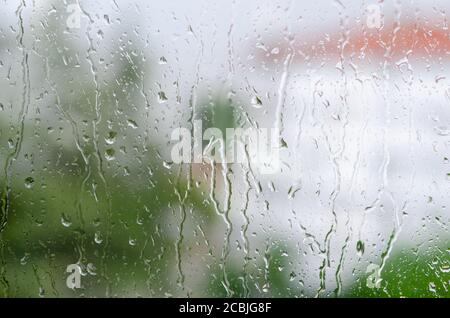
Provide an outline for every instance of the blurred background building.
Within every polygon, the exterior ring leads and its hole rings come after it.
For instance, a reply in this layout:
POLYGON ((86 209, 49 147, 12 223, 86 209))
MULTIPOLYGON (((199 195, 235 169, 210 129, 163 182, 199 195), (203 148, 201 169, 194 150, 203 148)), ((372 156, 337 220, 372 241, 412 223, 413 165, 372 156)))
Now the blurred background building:
POLYGON ((450 250, 448 228, 450 220, 450 114, 448 1, 324 1, 307 3, 299 1, 101 1, 14 1, 1 1, 0 44, 0 294, 4 297, 116 296, 121 297, 221 297, 449 297, 450 250), (255 162, 221 164, 210 163, 174 164, 170 155, 173 144, 171 133, 181 126, 192 130, 194 120, 201 120, 204 128, 280 128, 280 172, 265 175, 255 162), (81 270, 81 288, 68 289, 66 268, 75 263, 81 270))

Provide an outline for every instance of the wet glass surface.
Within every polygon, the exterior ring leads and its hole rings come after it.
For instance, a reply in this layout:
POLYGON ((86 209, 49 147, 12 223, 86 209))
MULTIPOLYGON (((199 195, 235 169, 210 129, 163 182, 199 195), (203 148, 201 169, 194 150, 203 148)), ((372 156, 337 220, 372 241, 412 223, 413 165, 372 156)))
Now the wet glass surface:
POLYGON ((70 297, 75 296, 168 297, 449 297, 450 264, 449 227, 450 219, 450 103, 448 1, 246 1, 52 1, 0 1, 0 155, 0 296, 5 297, 70 297))

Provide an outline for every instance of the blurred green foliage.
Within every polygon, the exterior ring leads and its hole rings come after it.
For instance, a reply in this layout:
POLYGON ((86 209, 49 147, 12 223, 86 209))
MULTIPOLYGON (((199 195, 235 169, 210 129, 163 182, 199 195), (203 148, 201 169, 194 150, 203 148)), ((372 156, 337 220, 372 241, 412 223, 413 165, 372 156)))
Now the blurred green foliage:
MULTIPOLYGON (((262 257, 246 269, 229 259, 224 266, 218 256, 208 267, 210 272, 202 273, 197 291, 185 290, 175 269, 180 252, 191 253, 191 247, 178 234, 187 214, 209 235, 220 220, 203 189, 188 186, 189 180, 166 168, 151 137, 122 133, 129 126, 137 126, 140 118, 138 106, 146 96, 142 96, 144 60, 136 58, 145 50, 138 40, 126 41, 117 36, 126 45, 118 47, 111 63, 116 68, 111 72, 113 79, 106 84, 93 78, 80 67, 65 67, 65 60, 86 59, 99 52, 89 52, 86 56, 79 56, 79 50, 58 20, 46 19, 45 29, 38 35, 41 57, 48 68, 44 76, 40 102, 33 101, 33 114, 24 122, 23 133, 25 137, 17 159, 12 162, 12 176, 7 187, 6 171, 2 170, 0 182, 3 220, 8 220, 0 236, 0 293, 1 297, 145 296, 276 297, 299 297, 313 295, 297 284, 296 274, 290 271, 292 248, 274 240, 262 257), (83 289, 71 290, 66 287, 66 266, 77 262, 83 269, 83 289), (131 166, 112 166, 105 156, 113 157, 134 153, 136 162, 131 166), (41 119, 38 105, 52 110, 53 118, 41 119), (103 143, 108 138, 118 140, 113 146, 103 143), (11 190, 7 203, 5 190, 10 186, 11 190), (229 285, 224 287, 224 275, 229 285)), ((383 271, 383 283, 380 289, 367 289, 364 276, 343 295, 351 297, 449 297, 448 284, 449 254, 447 249, 425 255, 398 254, 390 259, 383 271)), ((217 126, 225 135, 225 129, 236 125, 238 114, 230 101, 217 98, 204 102, 198 116, 204 119, 204 129, 217 126)), ((0 117, 0 152, 4 168, 6 157, 20 145, 14 144, 21 127, 13 112, 22 103, 20 95, 12 101, 11 116, 0 117)), ((8 105, 9 100, 1 100, 2 105, 8 105)))

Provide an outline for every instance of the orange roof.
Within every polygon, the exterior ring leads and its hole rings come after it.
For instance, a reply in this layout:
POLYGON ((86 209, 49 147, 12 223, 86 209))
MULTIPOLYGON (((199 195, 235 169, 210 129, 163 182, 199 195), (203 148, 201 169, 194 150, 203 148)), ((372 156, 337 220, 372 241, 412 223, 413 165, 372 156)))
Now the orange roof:
MULTIPOLYGON (((297 57, 295 61, 304 60, 328 59, 331 57, 355 58, 396 59, 407 56, 422 57, 450 57, 450 32, 442 27, 432 27, 421 25, 415 22, 402 22, 399 26, 396 22, 390 27, 385 26, 379 30, 375 29, 369 29, 365 26, 357 26, 331 33, 316 33, 315 37, 309 39, 303 40, 306 37, 297 35, 296 40, 292 45, 272 45, 269 47, 279 47, 279 56, 285 56, 287 52, 294 50, 297 57)), ((273 60, 274 56, 269 54, 265 54, 264 60, 268 59, 273 60)))

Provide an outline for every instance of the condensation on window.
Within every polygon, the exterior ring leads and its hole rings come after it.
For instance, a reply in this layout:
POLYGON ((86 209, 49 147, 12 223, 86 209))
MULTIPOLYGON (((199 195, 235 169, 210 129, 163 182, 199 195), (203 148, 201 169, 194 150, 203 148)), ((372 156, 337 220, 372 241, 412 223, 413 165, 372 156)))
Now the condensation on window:
POLYGON ((0 227, 0 296, 5 297, 436 297, 449 297, 450 265, 450 102, 448 1, 289 1, 169 1, 117 0, 96 2, 83 0, 49 1, 14 0, 0 2, 0 227))

